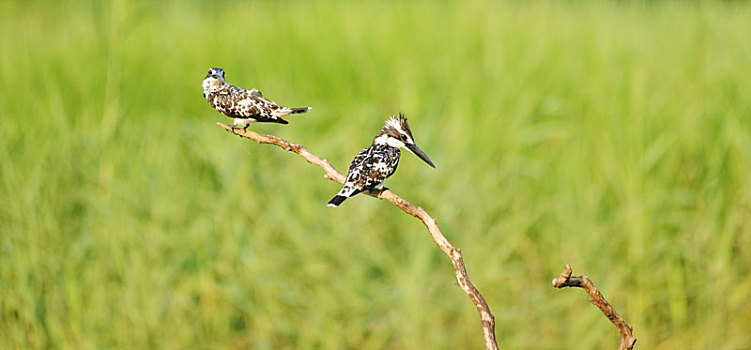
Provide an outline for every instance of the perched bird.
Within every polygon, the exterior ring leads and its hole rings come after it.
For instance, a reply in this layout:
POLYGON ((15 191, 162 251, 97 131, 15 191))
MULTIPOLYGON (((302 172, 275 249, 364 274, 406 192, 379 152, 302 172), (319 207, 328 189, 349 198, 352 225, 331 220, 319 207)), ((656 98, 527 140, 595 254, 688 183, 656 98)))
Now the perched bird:
POLYGON ((309 112, 312 107, 293 108, 280 106, 273 101, 263 97, 260 91, 255 89, 247 90, 226 83, 224 70, 220 68, 210 68, 202 84, 203 88, 203 95, 213 108, 229 117, 234 118, 233 128, 241 128, 246 129, 252 122, 271 122, 283 124, 289 123, 281 117, 291 114, 309 112))
POLYGON ((375 138, 371 146, 365 148, 358 153, 350 165, 344 185, 338 194, 329 201, 328 206, 333 207, 339 206, 343 201, 352 196, 363 191, 368 191, 383 183, 383 181, 395 172, 400 158, 400 148, 405 148, 419 157, 435 169, 435 165, 415 143, 406 118, 401 114, 390 118, 375 138))

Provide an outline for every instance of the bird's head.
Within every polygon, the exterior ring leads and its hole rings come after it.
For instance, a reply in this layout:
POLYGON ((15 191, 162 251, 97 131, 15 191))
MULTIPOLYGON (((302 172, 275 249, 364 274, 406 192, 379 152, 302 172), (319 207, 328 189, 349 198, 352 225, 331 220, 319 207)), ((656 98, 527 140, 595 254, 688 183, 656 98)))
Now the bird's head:
POLYGON ((416 155, 432 167, 436 168, 434 164, 427 156, 416 144, 406 119, 402 113, 391 117, 386 123, 382 130, 376 137, 374 142, 377 144, 386 145, 398 148, 404 148, 416 155))
POLYGON ((215 86, 220 86, 225 84, 225 73, 223 69, 214 67, 209 69, 207 74, 204 80, 204 85, 215 86))

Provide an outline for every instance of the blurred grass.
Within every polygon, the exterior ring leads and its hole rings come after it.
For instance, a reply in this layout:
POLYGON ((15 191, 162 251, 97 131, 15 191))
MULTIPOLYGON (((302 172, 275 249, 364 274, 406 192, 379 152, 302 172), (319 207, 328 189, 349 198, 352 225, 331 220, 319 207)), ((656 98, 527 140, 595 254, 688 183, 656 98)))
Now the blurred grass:
POLYGON ((0 198, 0 348, 482 348, 478 313, 453 281, 452 268, 419 222, 385 203, 361 196, 334 211, 324 205, 339 188, 315 167, 278 149, 231 137, 213 123, 226 120, 201 99, 200 82, 209 66, 224 67, 230 84, 258 88, 281 104, 315 107, 311 114, 294 118, 290 126, 254 125, 254 129, 302 143, 344 171, 353 155, 368 143, 390 113, 406 112, 419 145, 439 166, 434 171, 409 154, 387 186, 435 215, 448 238, 463 250, 470 276, 496 314, 498 339, 505 348, 614 348, 619 341, 615 330, 579 290, 553 290, 549 282, 567 263, 589 275, 635 331, 640 349, 700 348, 734 349, 751 347, 751 167, 751 45, 751 4, 744 2, 422 2, 186 2, 110 1, 16 2, 0 2, 0 198))

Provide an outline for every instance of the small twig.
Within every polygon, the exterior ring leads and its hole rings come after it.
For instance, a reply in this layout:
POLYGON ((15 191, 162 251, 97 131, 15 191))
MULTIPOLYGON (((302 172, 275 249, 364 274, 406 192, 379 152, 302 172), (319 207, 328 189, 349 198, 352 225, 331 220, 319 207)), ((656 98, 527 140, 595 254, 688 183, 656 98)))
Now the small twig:
POLYGON ((552 283, 555 288, 572 287, 579 287, 584 289, 590 297, 590 302, 599 308, 605 315, 615 326, 619 331, 621 335, 621 342, 618 350, 632 350, 636 340, 632 334, 632 327, 627 324, 624 320, 605 299, 601 293, 594 285, 590 279, 586 275, 580 276, 572 276, 572 268, 568 263, 559 277, 553 279, 552 283))
MULTIPOLYGON (((469 280, 460 250, 452 245, 442 234, 434 218, 421 208, 413 205, 406 200, 387 189, 362 193, 388 201, 401 209, 406 213, 420 219, 429 231, 434 241, 443 252, 451 259, 455 273, 457 283, 465 292, 476 307, 480 315, 486 349, 498 349, 495 334, 495 321, 487 303, 481 294, 469 280)), ((249 130, 235 129, 221 123, 216 124, 239 136, 251 139, 259 143, 272 144, 300 155, 309 162, 317 165, 324 169, 327 178, 343 184, 346 177, 335 169, 329 161, 314 154, 301 145, 270 135, 262 135, 249 130)))

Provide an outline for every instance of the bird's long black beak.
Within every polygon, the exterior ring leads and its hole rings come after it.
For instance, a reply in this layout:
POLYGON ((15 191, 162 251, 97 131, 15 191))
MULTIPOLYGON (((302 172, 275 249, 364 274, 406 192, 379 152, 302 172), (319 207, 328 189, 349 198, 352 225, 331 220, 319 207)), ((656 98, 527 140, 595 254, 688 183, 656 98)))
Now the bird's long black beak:
POLYGON ((416 155, 432 167, 434 168, 436 167, 434 164, 422 150, 415 144, 407 144, 406 147, 416 155))

